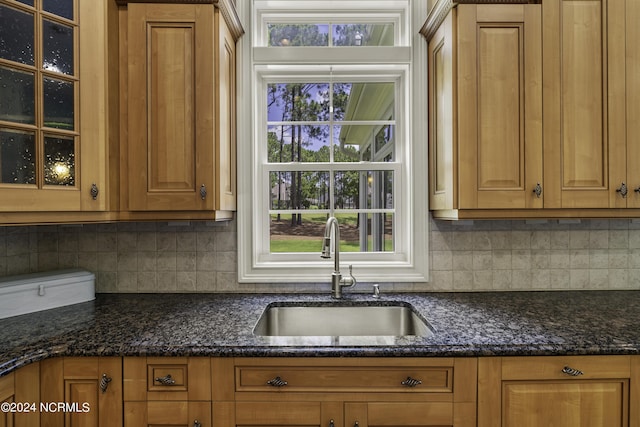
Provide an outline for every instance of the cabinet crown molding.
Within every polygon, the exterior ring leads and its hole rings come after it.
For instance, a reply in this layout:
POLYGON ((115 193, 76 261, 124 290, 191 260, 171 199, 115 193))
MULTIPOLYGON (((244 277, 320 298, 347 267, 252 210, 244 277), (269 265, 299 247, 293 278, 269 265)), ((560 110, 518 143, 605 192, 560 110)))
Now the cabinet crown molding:
POLYGON ((219 9, 233 36, 236 41, 245 33, 235 8, 235 0, 115 0, 117 5, 126 6, 131 3, 150 3, 173 4, 210 4, 219 9))
POLYGON ((420 32, 428 41, 432 38, 436 31, 440 26, 451 9, 455 7, 459 4, 537 4, 541 3, 541 0, 439 0, 432 8, 420 32))

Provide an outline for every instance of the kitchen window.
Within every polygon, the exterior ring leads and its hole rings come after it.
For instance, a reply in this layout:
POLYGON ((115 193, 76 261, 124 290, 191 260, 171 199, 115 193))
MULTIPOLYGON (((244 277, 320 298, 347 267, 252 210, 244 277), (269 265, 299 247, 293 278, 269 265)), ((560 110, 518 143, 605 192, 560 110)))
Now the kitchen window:
POLYGON ((336 216, 340 225, 342 270, 352 263, 354 276, 360 281, 424 281, 426 277, 427 210, 426 205, 426 147, 415 143, 417 126, 413 126, 414 105, 423 103, 426 97, 413 96, 416 56, 415 43, 422 39, 412 36, 418 18, 411 13, 421 8, 409 1, 255 1, 243 16, 252 24, 241 47, 246 53, 241 59, 246 62, 240 84, 246 97, 239 132, 239 180, 240 196, 238 213, 239 259, 239 282, 327 282, 333 267, 333 260, 320 259, 323 232, 328 216, 336 216))

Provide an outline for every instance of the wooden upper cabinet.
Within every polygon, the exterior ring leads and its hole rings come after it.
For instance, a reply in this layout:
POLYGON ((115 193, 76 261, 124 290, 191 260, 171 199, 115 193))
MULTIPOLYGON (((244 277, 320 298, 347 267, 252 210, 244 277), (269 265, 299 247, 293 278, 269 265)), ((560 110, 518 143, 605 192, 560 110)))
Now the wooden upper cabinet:
POLYGON ((534 190, 537 184, 542 182, 542 103, 541 5, 521 5, 458 5, 458 78, 459 204, 460 209, 521 208, 541 208, 543 199, 535 195, 534 190))
MULTIPOLYGON (((59 1, 53 13, 37 1, 34 6, 3 0, 0 4, 3 25, 20 28, 20 31, 4 32, 0 44, 7 47, 0 56, 0 80, 4 81, 0 95, 5 101, 0 109, 0 223, 8 223, 45 221, 50 222, 69 220, 71 214, 81 212, 103 212, 109 209, 108 168, 108 149, 110 109, 108 69, 109 49, 109 11, 116 9, 113 4, 105 0, 91 2, 59 1), (23 217, 13 218, 11 212, 20 213, 23 217)), ((87 219, 105 219, 96 215, 87 219)))
POLYGON ((640 215, 640 124, 640 34, 637 23, 640 19, 640 7, 633 0, 543 0, 538 4, 480 5, 456 4, 442 20, 448 2, 438 2, 422 30, 429 43, 430 207, 436 218, 624 217, 640 215))
POLYGON ((626 111, 627 169, 627 184, 629 188, 629 194, 627 198, 627 207, 634 208, 640 208, 640 25, 640 2, 632 0, 624 1, 625 9, 625 24, 626 34, 625 53, 626 111))
POLYGON ((122 92, 126 99, 126 117, 122 151, 125 162, 121 202, 123 211, 205 211, 210 219, 226 215, 220 211, 235 211, 235 38, 218 9, 211 4, 175 4, 131 3, 126 8, 126 40, 121 40, 121 46, 126 46, 126 83, 122 92))
POLYGON ((429 93, 430 149, 430 207, 446 217, 451 210, 478 209, 517 209, 542 208, 544 197, 535 195, 534 190, 543 179, 542 154, 542 71, 541 6, 537 4, 493 5, 461 4, 451 10, 437 30, 432 35, 425 26, 422 33, 429 38, 429 93))
POLYGON ((624 1, 588 0, 578 2, 565 0, 548 0, 543 3, 544 40, 543 44, 545 85, 544 92, 545 208, 610 208, 626 207, 626 200, 621 194, 623 181, 627 186, 626 169, 625 106, 624 25, 619 24, 625 20, 624 1))

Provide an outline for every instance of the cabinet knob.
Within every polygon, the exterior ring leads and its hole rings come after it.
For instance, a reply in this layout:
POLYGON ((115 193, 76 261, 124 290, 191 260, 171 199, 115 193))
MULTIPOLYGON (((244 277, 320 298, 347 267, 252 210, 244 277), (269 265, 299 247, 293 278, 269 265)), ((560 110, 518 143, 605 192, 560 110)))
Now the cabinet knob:
POLYGON ((620 187, 616 189, 616 192, 620 193, 620 195, 625 199, 628 193, 628 189, 625 183, 623 181, 620 187))
POLYGON ((406 380, 402 381, 401 384, 408 387, 415 387, 418 385, 422 384, 422 381, 417 379, 414 379, 409 376, 406 380))
POLYGON ((112 381, 112 378, 110 377, 105 373, 103 373, 99 383, 99 387, 103 394, 104 393, 106 392, 110 382, 112 381))
POLYGON ((533 194, 534 192, 536 196, 538 198, 540 198, 542 193, 542 188, 540 183, 537 183, 533 190, 533 194))
POLYGON ((274 387, 282 387, 288 385, 288 382, 284 380, 280 379, 282 378, 278 376, 274 378, 268 381, 267 381, 266 385, 267 384, 274 387))
POLYGON ((569 367, 570 366, 565 366, 562 370, 562 372, 568 375, 573 376, 579 376, 584 374, 583 371, 569 367))
POLYGON ((155 378, 155 381, 160 383, 160 384, 168 386, 175 385, 175 381, 170 374, 167 374, 167 375, 163 377, 159 377, 155 378))
POLYGON ((205 200, 207 193, 206 187, 205 184, 202 184, 200 188, 200 193, 202 201, 203 200, 205 200))

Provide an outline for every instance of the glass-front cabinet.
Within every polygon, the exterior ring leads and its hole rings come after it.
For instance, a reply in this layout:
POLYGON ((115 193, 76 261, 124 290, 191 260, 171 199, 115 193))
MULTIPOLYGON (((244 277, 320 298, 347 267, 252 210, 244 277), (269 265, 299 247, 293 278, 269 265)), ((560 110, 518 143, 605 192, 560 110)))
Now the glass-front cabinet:
POLYGON ((108 109, 106 91, 106 32, 107 2, 85 2, 78 0, 0 0, 0 212, 100 211, 106 209, 105 187, 107 162, 106 149, 108 109))

